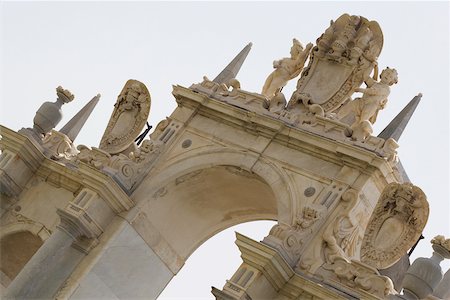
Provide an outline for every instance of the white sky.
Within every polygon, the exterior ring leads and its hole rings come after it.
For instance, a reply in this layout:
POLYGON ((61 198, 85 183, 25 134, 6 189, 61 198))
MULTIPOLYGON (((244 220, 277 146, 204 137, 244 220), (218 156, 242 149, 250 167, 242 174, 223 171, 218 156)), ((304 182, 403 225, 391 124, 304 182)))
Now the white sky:
MULTIPOLYGON (((136 2, 132 3, 118 2, 0 2, 0 71, 0 123, 14 130, 31 126, 35 112, 43 102, 55 100, 55 88, 60 85, 72 91, 77 98, 63 107, 64 117, 57 129, 61 128, 85 103, 98 93, 102 94, 100 102, 76 140, 77 144, 97 146, 105 128, 117 97, 126 81, 131 78, 145 82, 153 98, 149 122, 154 126, 174 110, 176 103, 171 93, 172 83, 187 87, 202 80, 203 74, 213 79, 247 43, 253 42, 253 47, 238 76, 243 89, 259 93, 265 79, 272 70, 272 61, 289 55, 292 38, 296 37, 304 43, 314 42, 327 27, 331 18, 335 19, 345 12, 378 21, 384 33, 384 47, 378 61, 381 69, 387 66, 397 68, 400 83, 393 87, 387 108, 380 113, 373 133, 378 134, 401 109, 420 91, 424 94, 422 101, 400 140, 400 157, 412 182, 424 190, 430 203, 430 218, 424 233, 426 240, 420 243, 412 258, 431 255, 430 239, 439 234, 450 235, 449 158, 449 35, 449 2, 443 2, 246 2, 202 2, 188 3, 136 2)), ((239 253, 234 243, 234 232, 229 229, 209 240, 193 254, 179 274, 162 294, 160 299, 195 298, 212 299, 210 285, 222 288, 226 279, 230 278, 240 263, 239 253)), ((273 223, 267 222, 238 225, 234 229, 259 241, 266 235, 273 223)), ((288 99, 295 86, 295 79, 283 90, 288 99)), ((444 271, 450 267, 446 261, 444 271)))

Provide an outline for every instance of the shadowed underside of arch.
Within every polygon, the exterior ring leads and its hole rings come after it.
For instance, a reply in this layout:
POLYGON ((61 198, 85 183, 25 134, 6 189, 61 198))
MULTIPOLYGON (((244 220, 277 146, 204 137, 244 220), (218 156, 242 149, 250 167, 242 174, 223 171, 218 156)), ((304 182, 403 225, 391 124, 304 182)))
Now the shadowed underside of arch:
POLYGON ((7 286, 16 276, 28 261, 44 242, 37 236, 28 231, 19 231, 17 232, 11 233, 2 237, 0 241, 0 264, 1 276, 0 281, 3 287, 7 286))
POLYGON ((185 260, 204 242, 217 233, 234 225, 250 221, 261 220, 277 220, 277 203, 273 192, 269 185, 256 175, 237 167, 231 166, 217 166, 194 171, 177 177, 153 194, 151 199, 143 210, 152 224, 181 258, 185 260))

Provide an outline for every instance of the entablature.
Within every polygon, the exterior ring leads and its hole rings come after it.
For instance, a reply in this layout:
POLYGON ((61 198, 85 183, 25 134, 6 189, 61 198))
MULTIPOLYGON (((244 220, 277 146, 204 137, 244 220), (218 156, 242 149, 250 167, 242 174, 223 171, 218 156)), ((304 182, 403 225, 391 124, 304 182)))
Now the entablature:
MULTIPOLYGON (((240 101, 226 99, 222 96, 212 93, 207 93, 200 85, 193 85, 190 89, 180 86, 174 86, 173 93, 177 100, 178 106, 193 109, 192 115, 201 115, 220 123, 224 123, 253 134, 262 136, 268 139, 268 143, 277 143, 298 150, 331 162, 348 165, 359 169, 368 175, 378 170, 390 180, 395 181, 402 181, 400 175, 395 173, 396 163, 388 160, 384 155, 383 148, 385 142, 382 138, 371 137, 363 141, 355 141, 345 135, 346 125, 335 120, 317 115, 312 116, 310 122, 300 125, 288 120, 280 115, 269 112, 262 107, 264 100, 261 95, 238 90, 237 94, 253 98, 249 100, 239 99, 240 101)), ((173 116, 177 116, 176 111, 173 116)))
MULTIPOLYGON (((27 167, 23 172, 14 171, 14 176, 22 176, 25 174, 30 174, 30 178, 34 175, 43 179, 52 185, 63 188, 70 191, 75 194, 83 188, 90 188, 99 194, 117 214, 128 210, 135 205, 134 203, 110 176, 86 164, 79 164, 75 166, 70 162, 63 163, 50 159, 44 155, 35 143, 31 142, 28 137, 14 131, 3 126, 0 126, 2 137, 0 141, 0 146, 3 151, 8 151, 15 154, 27 167)), ((9 173, 7 164, 1 168, 5 173, 9 173)))

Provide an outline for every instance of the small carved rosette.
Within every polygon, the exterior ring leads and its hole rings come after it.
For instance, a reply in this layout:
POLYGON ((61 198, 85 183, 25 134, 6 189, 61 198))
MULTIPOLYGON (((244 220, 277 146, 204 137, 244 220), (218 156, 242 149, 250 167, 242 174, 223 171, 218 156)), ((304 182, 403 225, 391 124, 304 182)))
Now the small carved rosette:
POLYGON ((385 188, 379 199, 374 211, 369 221, 362 244, 361 253, 361 261, 378 269, 384 269, 392 265, 400 259, 414 244, 419 238, 426 224, 429 213, 429 206, 425 195, 421 189, 409 183, 389 183, 385 188))
POLYGON ((115 107, 103 136, 101 140, 99 148, 111 154, 116 154, 128 148, 133 143, 135 139, 140 133, 144 127, 149 116, 151 101, 150 94, 146 86, 142 83, 136 80, 128 80, 118 97, 115 107))

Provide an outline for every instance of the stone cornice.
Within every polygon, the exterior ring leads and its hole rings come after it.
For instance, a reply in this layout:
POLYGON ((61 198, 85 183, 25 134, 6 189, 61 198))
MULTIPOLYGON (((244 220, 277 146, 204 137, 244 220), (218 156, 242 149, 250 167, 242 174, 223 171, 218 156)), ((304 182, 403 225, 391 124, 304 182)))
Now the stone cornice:
MULTIPOLYGON (((314 127, 297 127, 259 111, 250 111, 242 106, 238 106, 214 99, 203 93, 180 86, 173 86, 173 93, 180 107, 187 107, 195 110, 197 114, 206 116, 219 122, 243 129, 249 132, 269 138, 270 140, 309 154, 336 163, 346 164, 359 169, 366 174, 370 174, 378 170, 386 177, 393 181, 401 180, 394 177, 392 165, 377 153, 368 149, 376 149, 383 140, 373 137, 373 145, 358 142, 344 141, 335 139, 325 131, 322 133, 314 127)), ((318 121, 325 129, 336 128, 343 130, 343 124, 323 117, 317 117, 318 121)))
POLYGON ((316 279, 306 277, 296 273, 292 269, 276 250, 264 244, 255 241, 241 234, 236 233, 236 244, 241 252, 241 257, 245 263, 261 271, 277 292, 286 296, 291 299, 296 299, 304 293, 313 295, 319 299, 357 299, 361 298, 368 299, 379 299, 363 291, 350 291, 349 287, 334 286, 330 283, 321 282, 316 279))
POLYGON ((25 136, 18 133, 4 126, 0 125, 0 149, 7 149, 12 152, 17 154, 30 169, 31 171, 35 172, 40 166, 45 157, 42 153, 40 149, 29 139, 25 136))
POLYGON ((236 232, 236 244, 241 252, 241 257, 245 263, 261 271, 276 290, 279 291, 294 274, 294 272, 277 251, 261 243, 259 243, 247 237, 236 232))
POLYGON ((55 161, 48 158, 26 137, 12 130, 0 125, 2 138, 0 144, 2 148, 18 154, 24 162, 38 176, 42 178, 51 184, 68 190, 74 193, 84 187, 89 188, 97 192, 99 196, 105 200, 115 213, 119 213, 129 210, 135 204, 118 185, 112 178, 94 168, 84 164, 72 165, 70 163, 64 164, 55 161))

